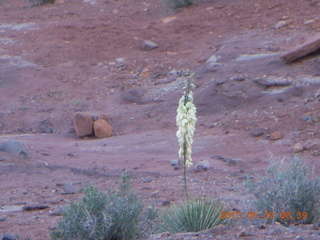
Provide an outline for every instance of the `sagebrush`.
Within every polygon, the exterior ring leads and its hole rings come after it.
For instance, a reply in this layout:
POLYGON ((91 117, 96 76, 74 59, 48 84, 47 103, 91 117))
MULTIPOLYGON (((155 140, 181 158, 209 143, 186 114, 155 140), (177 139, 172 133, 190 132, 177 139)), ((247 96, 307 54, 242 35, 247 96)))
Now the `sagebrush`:
POLYGON ((131 189, 130 177, 126 175, 122 177, 122 182, 118 191, 112 192, 109 190, 107 194, 100 191, 95 187, 92 186, 85 189, 85 198, 78 202, 72 203, 64 213, 63 218, 59 223, 57 229, 52 232, 51 236, 53 240, 126 240, 138 239, 140 237, 148 235, 153 230, 152 222, 157 215, 156 212, 149 208, 147 211, 143 211, 144 207, 139 197, 131 189))
POLYGON ((54 0, 26 0, 27 4, 28 2, 29 7, 39 6, 42 5, 52 3, 54 3, 54 0))
POLYGON ((176 10, 180 8, 187 7, 194 4, 195 2, 195 0, 163 0, 163 1, 167 8, 171 9, 172 10, 176 10))
POLYGON ((266 176, 260 178, 256 181, 248 181, 246 185, 250 191, 255 195, 255 201, 254 203, 257 210, 263 215, 272 213, 275 217, 269 220, 276 221, 286 225, 289 224, 308 224, 317 222, 320 218, 320 179, 315 175, 313 170, 308 167, 305 162, 299 159, 294 159, 288 163, 283 162, 277 163, 272 163, 268 169, 266 176))

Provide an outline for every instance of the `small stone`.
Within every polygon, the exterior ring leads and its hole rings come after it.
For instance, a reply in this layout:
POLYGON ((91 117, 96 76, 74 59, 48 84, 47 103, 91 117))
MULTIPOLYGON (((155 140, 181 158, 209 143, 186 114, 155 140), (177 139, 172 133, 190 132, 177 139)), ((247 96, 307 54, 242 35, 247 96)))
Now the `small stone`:
POLYGON ((178 166, 174 166, 174 170, 179 170, 181 168, 178 166))
POLYGON ((24 211, 30 211, 41 210, 49 208, 49 206, 47 205, 37 204, 33 204, 31 205, 27 205, 22 208, 24 211))
POLYGON ((179 160, 177 159, 173 159, 175 160, 171 160, 171 162, 170 162, 172 166, 178 166, 179 164, 179 160))
POLYGON ((93 125, 94 129, 94 133, 97 138, 102 138, 111 137, 112 135, 113 130, 111 126, 106 120, 102 119, 97 119, 99 120, 94 121, 93 125))
POLYGON ((197 172, 201 172, 209 169, 210 168, 210 164, 207 160, 203 160, 199 162, 198 162, 195 167, 195 171, 197 172))
POLYGON ((167 206, 171 204, 171 202, 167 200, 165 200, 164 202, 163 200, 162 206, 167 206))
POLYGON ((55 133, 57 131, 53 126, 53 124, 49 121, 51 120, 46 119, 48 120, 45 120, 41 122, 40 121, 39 128, 42 133, 55 133))
POLYGON ((275 29, 279 29, 285 26, 286 26, 292 22, 289 20, 285 20, 283 21, 279 21, 274 27, 275 29))
POLYGON ((302 119, 302 121, 307 122, 312 122, 312 116, 304 116, 302 119))
POLYGON ((0 217, 0 222, 6 221, 6 218, 4 217, 0 217))
POLYGON ((300 142, 295 144, 294 144, 293 148, 293 152, 296 153, 302 152, 304 149, 301 143, 300 142))
POLYGON ((151 72, 149 69, 149 67, 148 69, 147 67, 143 69, 139 75, 139 77, 146 78, 144 79, 149 78, 150 78, 152 73, 151 72))
POLYGON ((68 183, 65 183, 63 186, 62 194, 73 194, 75 193, 75 189, 72 184, 68 183))
POLYGON ((2 240, 15 240, 18 238, 7 233, 5 233, 2 238, 2 240))
POLYGON ((135 103, 139 104, 143 103, 143 98, 142 100, 143 95, 147 92, 145 88, 141 87, 135 87, 126 91, 121 95, 125 103, 135 103))
POLYGON ((276 132, 272 132, 270 136, 270 140, 278 140, 282 138, 283 136, 281 132, 279 131, 274 131, 276 132))
POLYGON ((265 133, 264 132, 262 128, 256 128, 252 130, 251 133, 252 136, 257 137, 261 136, 265 133))
POLYGON ((218 235, 222 235, 226 234, 226 229, 225 225, 220 225, 216 226, 210 229, 206 230, 205 231, 205 232, 216 236, 218 235))
POLYGON ((160 191, 155 191, 150 193, 150 197, 154 197, 153 198, 158 196, 159 192, 160 191))
POLYGON ((143 43, 142 48, 144 50, 152 50, 158 48, 158 44, 154 43, 154 42, 149 40, 145 40, 143 43))
POLYGON ((237 165, 240 161, 242 159, 234 158, 226 158, 225 160, 229 166, 233 165, 237 165))
POLYGON ((147 176, 143 181, 144 183, 151 182, 153 179, 153 177, 149 176, 147 176))
POLYGON ((160 20, 164 23, 162 24, 166 24, 177 19, 179 17, 174 16, 170 16, 168 17, 163 18, 160 20))
POLYGON ((239 235, 239 237, 249 237, 254 235, 251 233, 247 233, 249 232, 242 231, 239 235))

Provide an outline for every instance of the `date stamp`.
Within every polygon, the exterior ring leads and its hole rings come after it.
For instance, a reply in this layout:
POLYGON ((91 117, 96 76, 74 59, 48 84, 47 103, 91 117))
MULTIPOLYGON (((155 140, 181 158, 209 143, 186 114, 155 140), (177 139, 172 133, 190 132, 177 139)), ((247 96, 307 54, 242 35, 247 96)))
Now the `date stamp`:
POLYGON ((280 212, 277 217, 274 212, 263 212, 262 214, 258 214, 258 212, 247 212, 243 213, 238 211, 229 211, 225 212, 220 212, 220 219, 240 219, 244 218, 249 219, 279 219, 279 218, 284 220, 295 219, 299 220, 302 219, 306 219, 309 215, 305 212, 297 212, 293 213, 289 212, 280 212))

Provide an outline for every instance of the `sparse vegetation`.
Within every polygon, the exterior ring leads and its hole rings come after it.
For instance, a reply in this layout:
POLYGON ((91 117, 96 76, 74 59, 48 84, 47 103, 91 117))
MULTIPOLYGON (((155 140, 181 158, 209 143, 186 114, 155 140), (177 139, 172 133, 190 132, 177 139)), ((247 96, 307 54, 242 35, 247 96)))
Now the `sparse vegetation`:
POLYGON ((160 216, 161 224, 160 228, 164 231, 169 231, 170 233, 187 232, 196 232, 207 229, 211 228, 220 224, 225 224, 226 220, 220 218, 220 212, 227 211, 225 206, 218 200, 206 199, 201 198, 176 204, 172 206, 168 209, 162 212, 160 216))
POLYGON ((310 177, 308 173, 309 170, 306 164, 302 160, 294 159, 289 163, 284 162, 271 164, 267 172, 266 176, 254 182, 251 180, 245 184, 254 195, 256 200, 255 205, 256 209, 263 215, 266 213, 272 213, 274 217, 273 221, 276 221, 286 225, 291 223, 296 224, 308 224, 317 222, 320 218, 320 179, 315 176, 313 170, 310 177))
POLYGON ((193 78, 190 72, 186 84, 184 87, 184 92, 183 96, 179 99, 179 105, 177 109, 176 124, 178 128, 176 135, 178 139, 179 145, 179 157, 183 159, 184 174, 183 175, 186 199, 188 201, 188 192, 186 172, 186 168, 193 165, 191 156, 192 152, 192 146, 195 127, 197 119, 196 114, 196 108, 193 102, 193 94, 192 90, 195 86, 193 83, 193 78))
POLYGON ((183 164, 184 170, 183 174, 185 197, 185 201, 172 206, 168 209, 163 211, 160 218, 160 229, 166 231, 173 233, 184 232, 196 232, 214 227, 215 226, 226 222, 225 220, 220 218, 220 212, 226 210, 223 204, 218 200, 202 198, 189 200, 187 183, 186 168, 193 165, 191 156, 193 139, 197 119, 196 116, 196 108, 193 102, 193 94, 192 90, 195 86, 193 82, 192 74, 189 72, 187 81, 184 87, 184 93, 179 101, 179 105, 177 110, 176 123, 178 127, 177 136, 179 144, 179 155, 183 160, 183 164))
POLYGON ((163 1, 167 8, 172 10, 176 10, 180 8, 187 7, 195 3, 195 0, 163 0, 163 1))
POLYGON ((52 3, 54 3, 54 0, 26 0, 26 1, 29 5, 31 7, 42 5, 52 3))
POLYGON ((77 203, 72 203, 65 212, 62 219, 59 223, 57 229, 52 232, 51 236, 53 240, 69 240, 73 239, 92 240, 105 240, 109 239, 116 240, 131 240, 148 234, 153 228, 152 221, 157 215, 153 208, 149 208, 145 213, 143 210, 143 204, 137 195, 131 189, 130 177, 127 175, 123 175, 119 190, 115 192, 110 191, 106 194, 100 191, 95 187, 89 187, 85 189, 85 198, 77 203))

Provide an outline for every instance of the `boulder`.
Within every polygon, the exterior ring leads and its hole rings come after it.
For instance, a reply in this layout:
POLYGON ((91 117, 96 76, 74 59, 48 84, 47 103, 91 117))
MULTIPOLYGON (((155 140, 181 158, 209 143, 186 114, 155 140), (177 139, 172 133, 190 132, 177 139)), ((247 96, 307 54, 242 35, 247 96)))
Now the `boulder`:
POLYGON ((209 169, 210 168, 210 164, 207 160, 203 160, 199 162, 198 162, 195 167, 195 171, 197 172, 201 172, 209 169))
POLYGON ((304 43, 301 44, 297 46, 293 49, 282 56, 281 57, 284 61, 286 63, 290 63, 295 61, 309 54, 314 53, 320 49, 320 32, 317 33, 307 38, 304 43))
POLYGON ((25 149, 23 145, 20 141, 12 140, 8 140, 10 141, 6 141, 1 144, 0 145, 0 151, 1 151, 13 154, 19 155, 25 157, 27 157, 27 154, 25 149))
POLYGON ((102 119, 99 118, 98 120, 94 121, 93 126, 94 124, 94 133, 96 137, 101 138, 111 137, 112 135, 113 130, 110 124, 106 120, 102 119))
POLYGON ((92 115, 84 113, 77 113, 74 119, 74 125, 77 136, 81 138, 84 137, 89 136, 93 136, 94 131, 93 130, 93 121, 94 123, 93 117, 92 115))
POLYGON ((108 123, 109 122, 109 118, 106 114, 95 111, 87 111, 89 112, 85 112, 77 113, 74 118, 74 125, 77 136, 81 138, 85 137, 94 136, 95 136, 94 126, 94 122, 99 119, 103 119, 104 120, 108 123))

